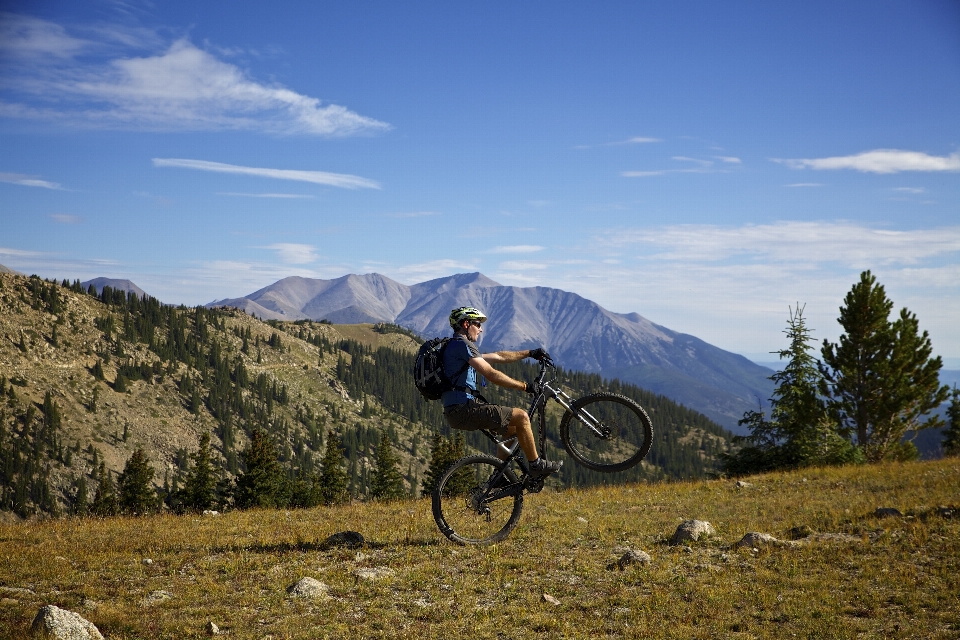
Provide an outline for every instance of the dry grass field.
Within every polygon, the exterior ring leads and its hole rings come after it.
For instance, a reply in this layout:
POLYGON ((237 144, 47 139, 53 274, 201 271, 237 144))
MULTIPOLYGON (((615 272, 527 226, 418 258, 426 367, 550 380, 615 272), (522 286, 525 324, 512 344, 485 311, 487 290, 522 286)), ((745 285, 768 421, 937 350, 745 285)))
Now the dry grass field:
POLYGON ((45 520, 0 525, 0 637, 25 638, 38 607, 50 603, 83 614, 108 638, 202 638, 211 620, 227 638, 872 638, 959 638, 960 627, 960 459, 929 462, 809 470, 753 477, 745 487, 731 480, 614 487, 527 496, 520 525, 503 544, 484 548, 457 547, 438 534, 427 502, 365 503, 301 511, 253 511, 204 516, 45 520), (667 544, 680 521, 694 518, 711 522, 717 535, 684 547, 667 544), (786 541, 797 526, 812 534, 797 543, 739 548, 734 546, 746 532, 764 532, 786 541), (330 586, 326 597, 307 599, 289 597, 286 589, 302 577, 312 577, 330 586), (368 541, 360 550, 323 545, 330 534, 346 530, 359 531, 368 541), (619 569, 612 565, 627 547, 648 552, 653 562, 619 569), (898 508, 904 516, 876 517, 877 507, 898 508))

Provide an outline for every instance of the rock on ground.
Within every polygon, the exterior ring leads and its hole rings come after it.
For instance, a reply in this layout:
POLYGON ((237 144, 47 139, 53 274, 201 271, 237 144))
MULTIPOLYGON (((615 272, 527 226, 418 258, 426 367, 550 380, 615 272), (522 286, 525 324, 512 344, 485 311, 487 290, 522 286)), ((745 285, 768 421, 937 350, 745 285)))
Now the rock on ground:
POLYGON ((889 507, 878 507, 875 511, 875 516, 879 518, 888 517, 902 517, 903 515, 898 509, 889 507))
POLYGON ((617 562, 617 566, 621 571, 631 564, 651 564, 651 557, 646 552, 631 549, 625 552, 617 562))
POLYGON ((327 538, 323 544, 323 548, 340 547, 355 548, 360 547, 365 543, 365 539, 360 533, 352 531, 344 531, 333 534, 327 538))
POLYGON ((311 577, 305 577, 288 587, 287 591, 292 597, 307 598, 325 597, 328 593, 329 587, 324 583, 311 577))
POLYGON ((388 567, 377 567, 375 568, 357 568, 354 572, 357 578, 368 580, 377 580, 394 574, 394 570, 388 567))
POLYGON ((62 609, 52 605, 47 605, 40 609, 31 626, 31 634, 36 637, 60 640, 103 640, 103 636, 95 626, 77 613, 62 609))
POLYGON ((778 544, 780 541, 770 534, 758 532, 749 532, 744 535, 742 539, 733 546, 738 547, 743 547, 752 548, 778 544))
POLYGON ((709 522, 696 520, 687 520, 678 526, 670 542, 671 545, 678 545, 686 541, 696 541, 703 537, 707 537, 711 535, 715 535, 715 530, 709 522))

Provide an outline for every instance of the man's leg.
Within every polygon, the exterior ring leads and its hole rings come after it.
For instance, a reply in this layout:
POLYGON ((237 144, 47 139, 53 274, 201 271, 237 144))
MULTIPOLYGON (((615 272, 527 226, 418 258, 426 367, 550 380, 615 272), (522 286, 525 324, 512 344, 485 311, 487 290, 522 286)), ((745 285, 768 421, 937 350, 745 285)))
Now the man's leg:
POLYGON ((513 408, 507 432, 507 436, 511 437, 516 436, 520 447, 529 461, 536 460, 538 457, 535 440, 533 434, 529 417, 525 411, 519 408, 513 408))

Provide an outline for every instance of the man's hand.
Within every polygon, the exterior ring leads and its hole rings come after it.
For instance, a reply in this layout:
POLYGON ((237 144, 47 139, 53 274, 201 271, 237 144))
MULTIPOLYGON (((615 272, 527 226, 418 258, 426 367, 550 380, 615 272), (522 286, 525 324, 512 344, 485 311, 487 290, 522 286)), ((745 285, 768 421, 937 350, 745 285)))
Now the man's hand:
POLYGON ((544 362, 549 365, 553 365, 552 359, 548 353, 542 348, 538 348, 529 351, 529 357, 541 362, 544 362))
POLYGON ((538 391, 533 383, 528 381, 524 383, 526 384, 525 392, 532 395, 537 395, 538 391))

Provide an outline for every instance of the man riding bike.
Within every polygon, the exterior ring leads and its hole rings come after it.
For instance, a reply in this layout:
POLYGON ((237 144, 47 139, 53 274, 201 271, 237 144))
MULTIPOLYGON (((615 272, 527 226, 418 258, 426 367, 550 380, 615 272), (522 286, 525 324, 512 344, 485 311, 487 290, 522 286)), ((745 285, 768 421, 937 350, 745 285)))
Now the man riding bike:
POLYGON ((516 437, 520 447, 530 464, 532 477, 541 477, 554 473, 561 468, 563 462, 550 462, 538 455, 529 417, 525 410, 486 403, 477 391, 477 373, 499 386, 535 393, 532 384, 511 378, 493 367, 490 363, 510 363, 529 357, 539 360, 549 360, 550 356, 541 348, 523 351, 500 351, 481 355, 476 343, 483 330, 482 324, 488 317, 475 307, 459 307, 451 312, 448 320, 455 334, 445 350, 443 363, 445 375, 452 381, 454 388, 443 393, 441 398, 446 419, 452 428, 460 430, 486 429, 505 438, 516 437))

